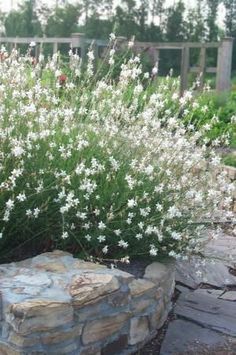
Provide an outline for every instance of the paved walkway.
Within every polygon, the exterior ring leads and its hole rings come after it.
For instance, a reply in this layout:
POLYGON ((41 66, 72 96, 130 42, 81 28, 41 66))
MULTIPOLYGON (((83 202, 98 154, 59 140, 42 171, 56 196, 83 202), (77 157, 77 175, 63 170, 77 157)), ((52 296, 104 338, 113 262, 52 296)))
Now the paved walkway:
POLYGON ((207 244, 204 251, 205 259, 194 258, 189 262, 184 262, 178 263, 176 275, 177 286, 176 287, 179 294, 174 310, 174 316, 172 321, 170 322, 161 348, 160 355, 190 355, 194 354, 227 355, 236 355, 236 237, 235 232, 231 231, 231 233, 222 235, 217 239, 207 244))

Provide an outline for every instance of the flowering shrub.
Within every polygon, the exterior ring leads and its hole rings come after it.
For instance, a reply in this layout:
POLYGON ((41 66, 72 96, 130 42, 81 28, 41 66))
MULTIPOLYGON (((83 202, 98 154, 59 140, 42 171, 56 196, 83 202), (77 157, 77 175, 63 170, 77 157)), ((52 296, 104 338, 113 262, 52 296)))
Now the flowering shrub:
MULTIPOLYGON (((110 70, 104 78, 97 81, 93 66, 94 56, 90 51, 86 74, 82 73, 80 58, 70 53, 70 65, 65 76, 59 55, 55 55, 45 64, 43 56, 33 67, 28 57, 21 57, 15 51, 0 64, 0 245, 2 254, 28 240, 53 239, 56 246, 66 249, 77 244, 79 252, 87 256, 124 258, 150 255, 156 257, 164 254, 178 258, 189 253, 198 252, 207 227, 214 222, 223 221, 233 217, 228 209, 232 201, 233 184, 228 183, 224 171, 216 175, 213 171, 220 163, 219 157, 200 140, 208 128, 203 126, 200 131, 195 131, 193 124, 187 125, 179 119, 179 111, 184 110, 192 97, 190 92, 180 99, 176 91, 176 84, 168 78, 154 91, 148 73, 142 73, 139 57, 134 56, 126 63, 122 64, 119 80, 114 82, 110 79, 114 49, 109 54, 110 70), (179 108, 175 111, 168 109, 170 102, 179 108)), ((152 75, 156 74, 155 67, 152 75)))

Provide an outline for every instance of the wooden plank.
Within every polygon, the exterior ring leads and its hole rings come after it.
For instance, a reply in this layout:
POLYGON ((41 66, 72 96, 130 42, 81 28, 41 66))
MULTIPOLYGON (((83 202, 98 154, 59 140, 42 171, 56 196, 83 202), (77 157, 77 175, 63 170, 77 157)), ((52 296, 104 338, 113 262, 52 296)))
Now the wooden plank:
MULTIPOLYGON (((217 68, 215 67, 207 67, 209 68, 205 68, 205 72, 208 73, 215 73, 217 72, 217 68)), ((200 71, 200 67, 198 66, 193 66, 195 67, 191 67, 189 70, 189 72, 194 73, 199 73, 200 71)))
POLYGON ((215 67, 210 67, 206 68, 206 73, 217 73, 217 68, 215 67))
POLYGON ((189 47, 184 47, 182 50, 181 68, 180 89, 180 95, 182 96, 187 89, 188 87, 188 82, 189 64, 189 47))
POLYGON ((220 92, 222 91, 226 91, 230 90, 231 86, 231 78, 232 60, 233 42, 233 38, 226 38, 222 40, 221 45, 218 50, 217 69, 217 71, 216 90, 220 92))
POLYGON ((56 38, 38 37, 0 37, 0 42, 3 43, 29 43, 33 42, 38 43, 71 43, 71 38, 56 38))
POLYGON ((56 54, 58 51, 58 44, 59 43, 55 42, 53 44, 53 54, 56 54))
POLYGON ((206 68, 206 48, 204 47, 202 47, 200 51, 200 55, 199 68, 199 89, 202 90, 204 86, 205 66, 206 68))
MULTIPOLYGON (((135 47, 146 48, 153 47, 159 49, 181 49, 185 47, 194 48, 218 48, 221 44, 217 42, 202 43, 188 42, 162 42, 158 43, 154 42, 137 42, 133 43, 135 47)), ((0 37, 0 42, 7 43, 28 43, 32 42, 41 43, 71 43, 71 38, 65 37, 0 37)), ((107 46, 109 43, 109 41, 105 40, 84 39, 86 44, 91 44, 94 40, 98 46, 107 46)))
POLYGON ((154 42, 135 42, 134 46, 140 47, 143 48, 154 47, 160 49, 181 49, 185 47, 194 48, 218 48, 220 44, 221 43, 215 42, 204 43, 186 42, 173 42, 175 43, 169 42, 162 42, 158 43, 154 42))

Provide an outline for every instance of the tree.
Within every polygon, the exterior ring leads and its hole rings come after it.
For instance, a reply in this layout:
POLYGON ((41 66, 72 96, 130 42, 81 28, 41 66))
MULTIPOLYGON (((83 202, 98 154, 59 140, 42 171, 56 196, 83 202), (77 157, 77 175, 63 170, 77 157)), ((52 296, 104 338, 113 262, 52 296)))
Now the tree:
POLYGON ((78 19, 81 13, 81 10, 79 6, 75 6, 70 4, 65 5, 67 6, 61 7, 56 7, 53 14, 49 17, 47 23, 45 31, 46 31, 46 35, 50 37, 70 37, 72 33, 77 31, 78 25, 78 19))
POLYGON ((236 70, 236 0, 224 0, 224 4, 226 9, 226 16, 225 18, 226 32, 228 36, 234 37, 233 59, 232 62, 233 70, 236 70))
POLYGON ((83 16, 85 20, 85 25, 86 25, 90 16, 94 16, 95 14, 99 14, 99 11, 102 10, 103 12, 105 11, 109 13, 111 13, 112 8, 113 4, 113 0, 80 0, 79 3, 79 4, 81 8, 81 13, 83 16))
POLYGON ((159 21, 159 26, 162 27, 163 17, 163 16, 165 12, 164 6, 165 4, 165 0, 153 0, 150 6, 150 8, 152 23, 156 22, 155 21, 155 18, 158 17, 159 21))
POLYGON ((218 27, 216 22, 217 20, 218 10, 219 0, 207 0, 207 17, 206 21, 208 26, 208 40, 210 41, 214 41, 218 39, 219 28, 218 27))
POLYGON ((187 15, 186 26, 186 30, 187 40, 195 42, 202 41, 205 39, 206 33, 206 21, 204 17, 203 6, 203 0, 197 0, 197 3, 196 8, 190 10, 187 15))
POLYGON ((35 2, 28 0, 21 5, 18 11, 14 10, 9 13, 5 18, 4 24, 6 36, 21 36, 32 37, 36 35, 42 35, 42 30, 41 25, 37 16, 35 9, 35 2))
POLYGON ((231 36, 235 36, 236 34, 236 0, 224 0, 224 3, 226 11, 225 22, 227 35, 231 36))
POLYGON ((133 0, 122 0, 122 5, 124 6, 117 6, 115 10, 115 14, 113 18, 113 20, 115 24, 116 33, 120 36, 124 36, 128 38, 132 37, 135 33, 137 39, 139 36, 140 32, 140 28, 138 22, 138 16, 139 18, 138 11, 135 1, 133 0))
POLYGON ((137 11, 137 17, 139 29, 139 36, 138 36, 140 40, 145 40, 145 36, 147 24, 148 14, 148 0, 143 0, 140 5, 137 11))
POLYGON ((167 11, 167 18, 165 28, 166 36, 166 40, 174 42, 175 41, 183 41, 185 38, 186 27, 185 29, 186 24, 184 20, 185 5, 184 4, 182 0, 180 0, 173 6, 168 8, 167 11))

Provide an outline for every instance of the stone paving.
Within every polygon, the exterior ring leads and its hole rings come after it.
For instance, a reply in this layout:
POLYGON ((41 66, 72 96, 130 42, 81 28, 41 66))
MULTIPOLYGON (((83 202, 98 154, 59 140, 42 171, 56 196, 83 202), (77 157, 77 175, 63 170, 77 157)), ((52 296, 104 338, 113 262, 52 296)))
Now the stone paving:
POLYGON ((228 355, 236 355, 236 243, 236 236, 234 231, 229 234, 222 234, 219 239, 212 241, 206 245, 204 252, 205 259, 195 258, 187 262, 181 262, 177 263, 176 274, 176 288, 179 293, 179 296, 175 305, 173 320, 170 322, 161 348, 160 355, 191 355, 195 354, 228 355))

